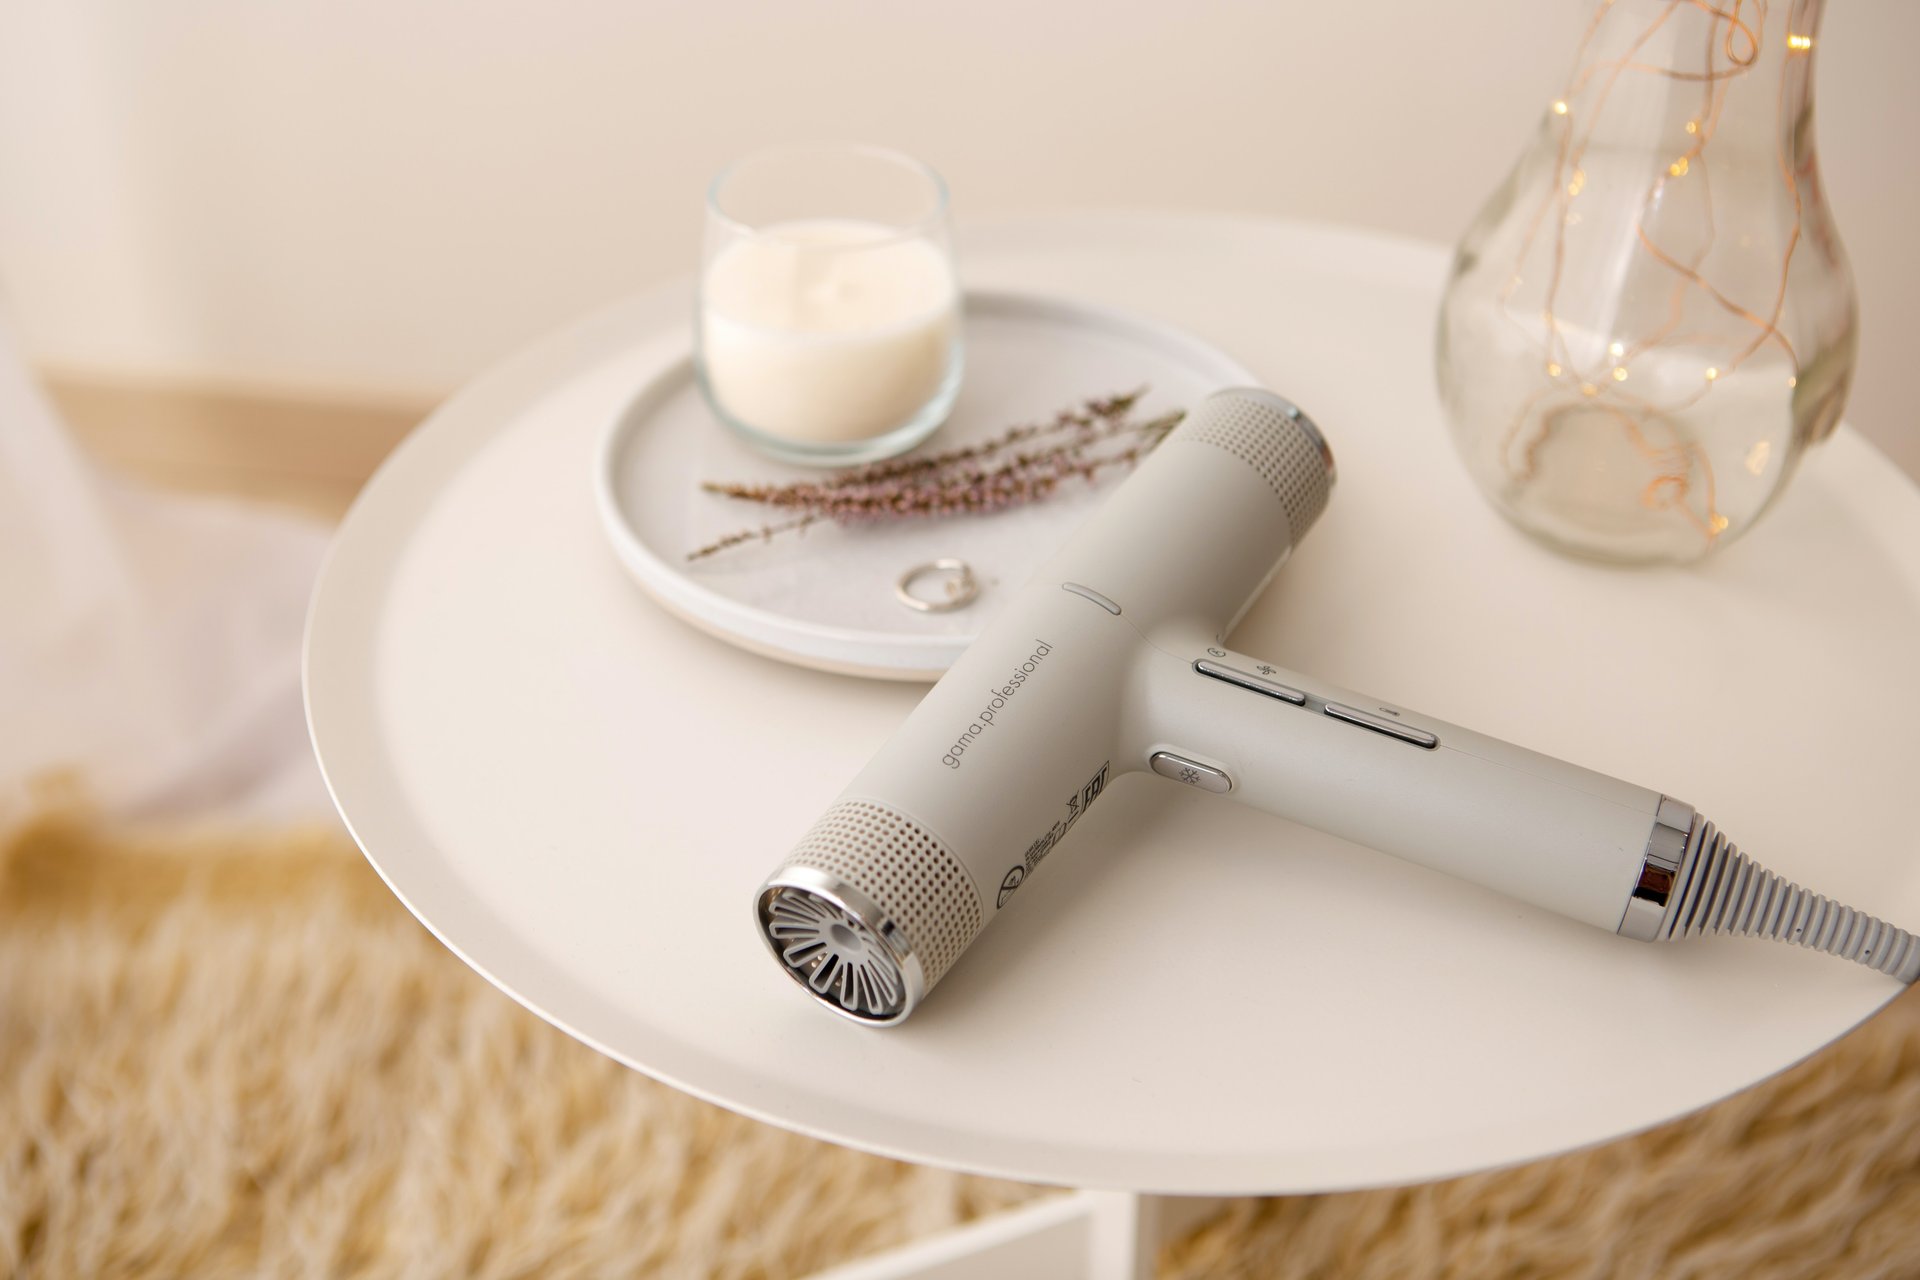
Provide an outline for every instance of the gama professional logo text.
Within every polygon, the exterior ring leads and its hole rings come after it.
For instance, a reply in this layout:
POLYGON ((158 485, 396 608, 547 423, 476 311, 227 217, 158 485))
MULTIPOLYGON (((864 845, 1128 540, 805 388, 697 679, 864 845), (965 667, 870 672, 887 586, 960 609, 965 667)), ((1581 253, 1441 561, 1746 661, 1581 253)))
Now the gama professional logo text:
POLYGON ((1051 650, 1051 645, 1043 640, 1036 640, 1036 650, 1009 674, 1002 686, 992 689, 986 703, 942 758, 942 763, 951 769, 960 769, 961 758, 972 744, 993 727, 995 719, 1032 675, 1051 650))

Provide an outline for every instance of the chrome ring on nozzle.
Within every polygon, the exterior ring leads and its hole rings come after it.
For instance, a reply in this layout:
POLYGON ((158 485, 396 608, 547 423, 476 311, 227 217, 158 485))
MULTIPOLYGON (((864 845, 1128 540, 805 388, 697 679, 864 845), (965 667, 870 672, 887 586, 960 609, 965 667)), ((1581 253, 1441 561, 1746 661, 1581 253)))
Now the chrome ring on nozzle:
POLYGON ((789 866, 777 873, 763 887, 756 900, 756 922, 762 938, 785 972, 827 1007, 855 1021, 879 1027, 898 1023, 912 1011, 925 991, 924 971, 901 929, 865 894, 826 872, 803 866, 789 866))

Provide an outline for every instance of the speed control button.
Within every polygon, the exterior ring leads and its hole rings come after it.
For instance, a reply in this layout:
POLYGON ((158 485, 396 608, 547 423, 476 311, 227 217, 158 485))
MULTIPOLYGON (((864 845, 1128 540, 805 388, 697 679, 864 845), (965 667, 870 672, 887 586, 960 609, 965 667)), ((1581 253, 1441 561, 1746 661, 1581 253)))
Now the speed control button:
POLYGON ((1156 774, 1217 794, 1225 794, 1232 790, 1232 781, 1224 771, 1166 751, 1152 753, 1149 760, 1150 767, 1156 774))
MULTIPOLYGON (((1208 659, 1201 659, 1193 665, 1200 674, 1284 701, 1296 706, 1305 706, 1308 696, 1303 692, 1257 674, 1208 659)), ((1264 667, 1265 672, 1275 671, 1273 667, 1264 667)))

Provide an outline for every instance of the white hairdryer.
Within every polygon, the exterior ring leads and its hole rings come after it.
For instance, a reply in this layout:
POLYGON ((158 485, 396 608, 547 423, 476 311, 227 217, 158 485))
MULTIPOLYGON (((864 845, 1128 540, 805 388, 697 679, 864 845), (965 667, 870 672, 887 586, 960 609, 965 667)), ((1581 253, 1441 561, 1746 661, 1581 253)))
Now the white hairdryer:
POLYGON ((1008 603, 756 894, 755 923, 783 969, 828 1007, 868 1025, 895 1025, 909 1014, 1120 774, 1141 771, 1224 796, 1644 942, 1713 932, 1762 935, 1841 955, 1910 982, 1920 975, 1920 943, 1910 934, 1800 889, 1752 863, 1686 803, 1226 649, 1224 639, 1325 507, 1334 479, 1333 457, 1320 431, 1293 403, 1265 390, 1231 390, 1205 399, 1008 603))

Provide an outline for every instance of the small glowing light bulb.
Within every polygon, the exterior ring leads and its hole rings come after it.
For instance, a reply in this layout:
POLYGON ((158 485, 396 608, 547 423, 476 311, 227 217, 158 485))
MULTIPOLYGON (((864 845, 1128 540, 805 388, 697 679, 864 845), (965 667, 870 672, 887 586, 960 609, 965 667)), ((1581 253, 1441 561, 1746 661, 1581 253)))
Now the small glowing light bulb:
POLYGON ((1629 377, 1628 370, 1623 366, 1616 366, 1612 371, 1611 377, 1617 382, 1624 382, 1629 377))
POLYGON ((1709 521, 1709 526, 1712 534, 1717 535, 1725 531, 1729 525, 1729 519, 1724 515, 1716 512, 1709 521))
POLYGON ((1699 132, 1699 122, 1695 120, 1686 121, 1685 130, 1689 135, 1697 135, 1699 132))
POLYGON ((1676 177, 1685 176, 1689 169, 1689 161, 1684 155, 1670 165, 1668 171, 1670 175, 1676 177))
POLYGON ((1608 349, 1611 355, 1618 357, 1624 353, 1624 347, 1622 343, 1618 341, 1610 343, 1608 349))
POLYGON ((1569 111, 1569 106, 1567 102, 1563 100, 1556 100, 1552 105, 1552 110, 1555 114, 1563 116, 1567 115, 1569 111))
POLYGON ((1705 369, 1705 379, 1710 382, 1716 380, 1720 374, 1719 368, 1710 366, 1705 369))
POLYGON ((1590 397, 1598 395, 1599 388, 1591 382, 1583 382, 1580 387, 1581 394, 1590 397))
POLYGON ((1546 365, 1546 369, 1547 375, 1551 378, 1556 378, 1560 377, 1563 371, 1562 366, 1555 362, 1550 361, 1546 365))
POLYGON ((1793 388, 1797 386, 1797 377, 1793 376, 1789 376, 1787 380, 1787 385, 1789 388, 1793 388))
POLYGON ((1790 49, 1802 51, 1809 50, 1813 47, 1813 41, 1810 36, 1790 33, 1787 39, 1787 45, 1790 49))
POLYGON ((1567 186, 1567 193, 1571 196, 1577 196, 1584 186, 1586 176, 1583 169, 1576 169, 1573 174, 1567 186))

